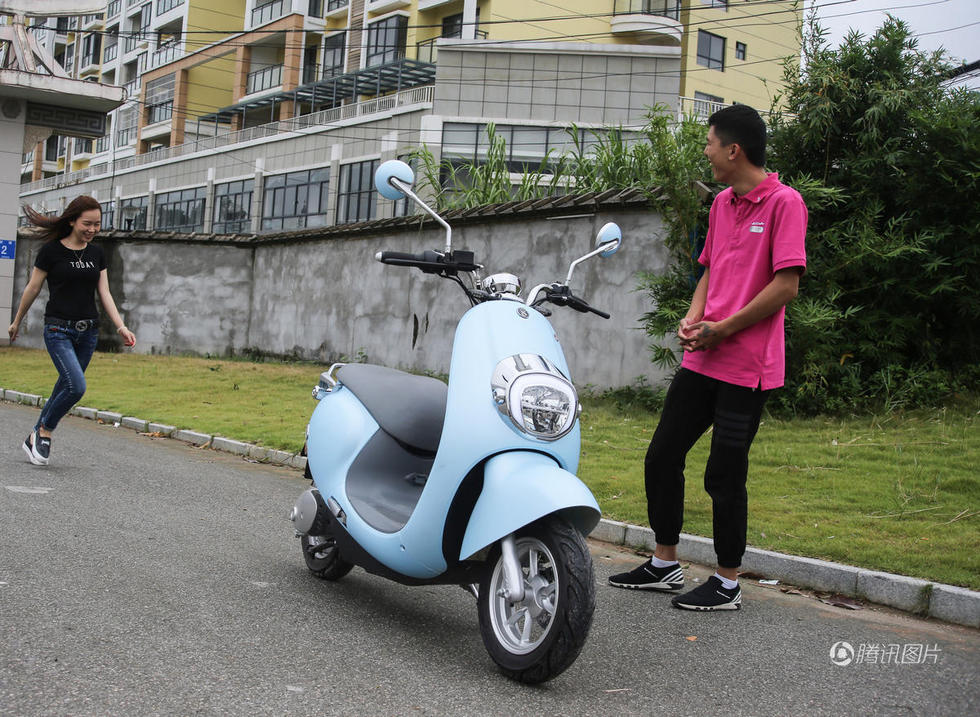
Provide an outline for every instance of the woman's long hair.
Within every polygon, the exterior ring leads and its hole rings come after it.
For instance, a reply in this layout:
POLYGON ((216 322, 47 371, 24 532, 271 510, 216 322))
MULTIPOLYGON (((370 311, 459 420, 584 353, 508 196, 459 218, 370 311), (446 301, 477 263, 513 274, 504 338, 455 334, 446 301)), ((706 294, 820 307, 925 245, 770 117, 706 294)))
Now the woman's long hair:
POLYGON ((44 216, 26 204, 23 208, 26 216, 31 223, 43 229, 41 236, 45 241, 53 241, 62 239, 70 235, 72 231, 71 222, 75 222, 83 212, 94 209, 99 210, 101 216, 101 205, 95 198, 85 195, 81 195, 72 200, 60 216, 44 216))

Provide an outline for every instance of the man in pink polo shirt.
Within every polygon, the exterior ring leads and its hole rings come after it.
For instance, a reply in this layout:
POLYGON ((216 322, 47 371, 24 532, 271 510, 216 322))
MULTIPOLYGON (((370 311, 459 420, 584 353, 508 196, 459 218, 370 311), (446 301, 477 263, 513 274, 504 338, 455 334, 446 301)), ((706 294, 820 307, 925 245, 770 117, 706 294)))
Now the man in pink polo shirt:
POLYGON ((770 391, 783 385, 785 369, 784 334, 785 305, 797 295, 799 279, 806 266, 804 241, 808 214, 801 196, 765 170, 766 127, 758 113, 746 105, 731 105, 711 115, 705 151, 716 180, 731 185, 716 197, 711 207, 705 247, 698 261, 705 267, 686 315, 676 331, 684 352, 682 364, 669 386, 661 419, 645 458, 645 477, 649 519, 657 540, 654 556, 632 571, 609 577, 610 584, 625 588, 678 591, 685 582, 676 554, 683 520, 684 469, 687 452, 708 428, 712 428, 711 447, 704 478, 705 489, 712 498, 714 544, 718 571, 702 585, 671 600, 675 607, 696 610, 738 610, 742 604, 737 574, 746 545, 748 453, 770 391))

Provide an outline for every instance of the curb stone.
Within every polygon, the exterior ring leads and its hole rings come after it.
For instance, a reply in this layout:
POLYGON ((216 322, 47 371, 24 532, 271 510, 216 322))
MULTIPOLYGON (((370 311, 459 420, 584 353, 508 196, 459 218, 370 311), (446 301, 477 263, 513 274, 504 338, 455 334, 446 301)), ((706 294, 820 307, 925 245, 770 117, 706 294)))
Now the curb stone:
MULTIPOLYGON (((874 603, 908 612, 974 628, 980 628, 980 593, 969 589, 900 575, 870 570, 806 557, 787 555, 748 546, 743 559, 742 569, 797 586, 861 598, 874 603)), ((652 529, 603 519, 589 537, 651 553, 655 543, 652 529)), ((716 560, 712 539, 682 533, 677 549, 678 559, 713 566, 716 560)))
MULTIPOLYGON (((743 569, 798 586, 862 598, 875 603, 948 622, 980 629, 980 592, 965 588, 809 558, 783 554, 748 546, 743 561, 743 569)), ((122 426, 143 432, 157 433, 200 446, 211 444, 210 448, 259 461, 304 470, 308 459, 302 456, 229 439, 195 432, 92 408, 75 406, 70 414, 92 420, 101 418, 108 423, 120 422, 122 426)), ((649 528, 601 518, 589 537, 609 543, 652 552, 655 546, 653 531, 649 528)), ((683 560, 710 565, 716 563, 712 539, 681 533, 677 556, 683 560)), ((0 398, 9 402, 37 406, 42 405, 43 397, 0 388, 0 398)))

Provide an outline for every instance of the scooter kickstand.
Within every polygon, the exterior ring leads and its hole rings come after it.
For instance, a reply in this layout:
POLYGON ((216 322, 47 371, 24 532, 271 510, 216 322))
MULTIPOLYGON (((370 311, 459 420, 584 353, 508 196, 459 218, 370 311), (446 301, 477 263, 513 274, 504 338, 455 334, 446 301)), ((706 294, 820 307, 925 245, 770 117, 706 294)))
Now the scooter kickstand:
POLYGON ((523 602, 525 594, 524 579, 517 553, 514 535, 510 534, 501 540, 501 557, 506 587, 500 591, 501 596, 513 603, 523 602))

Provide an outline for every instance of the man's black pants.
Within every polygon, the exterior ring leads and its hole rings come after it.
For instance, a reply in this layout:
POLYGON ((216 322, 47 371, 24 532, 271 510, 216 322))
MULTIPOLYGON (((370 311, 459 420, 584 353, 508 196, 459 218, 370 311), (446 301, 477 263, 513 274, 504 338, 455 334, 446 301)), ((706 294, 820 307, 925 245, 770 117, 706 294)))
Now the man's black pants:
POLYGON ((649 519, 658 544, 677 545, 683 522, 684 472, 687 453, 708 428, 713 426, 710 452, 704 476, 704 487, 712 499, 714 545, 719 567, 739 568, 746 543, 747 515, 747 495, 746 486, 749 449, 758 429, 764 404, 770 392, 733 385, 681 368, 669 386, 662 416, 646 454, 645 479, 649 519))

